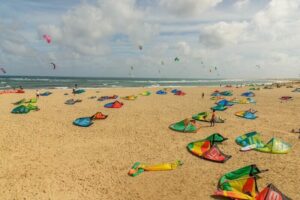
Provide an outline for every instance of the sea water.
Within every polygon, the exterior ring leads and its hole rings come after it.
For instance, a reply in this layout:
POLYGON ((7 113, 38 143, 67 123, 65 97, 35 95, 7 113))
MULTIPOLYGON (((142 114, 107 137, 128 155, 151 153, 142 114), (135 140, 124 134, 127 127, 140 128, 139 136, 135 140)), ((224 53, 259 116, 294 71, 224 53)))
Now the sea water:
POLYGON ((0 76, 0 90, 23 87, 28 89, 41 88, 51 88, 63 89, 72 88, 76 84, 81 88, 100 88, 123 87, 169 87, 192 86, 217 86, 221 84, 224 85, 231 85, 260 84, 270 84, 274 82, 278 82, 278 80, 263 79, 257 80, 230 79, 176 79, 148 78, 104 78, 72 77, 62 77, 20 76, 0 76))

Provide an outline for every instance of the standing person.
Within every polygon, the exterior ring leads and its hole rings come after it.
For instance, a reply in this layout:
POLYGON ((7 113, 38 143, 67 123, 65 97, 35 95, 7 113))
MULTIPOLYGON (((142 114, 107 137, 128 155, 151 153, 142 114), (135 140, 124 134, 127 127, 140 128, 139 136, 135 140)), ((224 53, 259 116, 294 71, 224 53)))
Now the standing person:
POLYGON ((77 88, 77 84, 75 84, 73 89, 72 92, 74 96, 75 96, 77 88))
POLYGON ((215 110, 213 108, 212 116, 210 121, 210 125, 212 128, 215 124, 215 116, 216 118, 215 114, 215 110))
POLYGON ((36 98, 39 99, 40 94, 38 89, 37 91, 36 89, 36 98))
POLYGON ((204 92, 202 92, 202 100, 204 97, 204 92))

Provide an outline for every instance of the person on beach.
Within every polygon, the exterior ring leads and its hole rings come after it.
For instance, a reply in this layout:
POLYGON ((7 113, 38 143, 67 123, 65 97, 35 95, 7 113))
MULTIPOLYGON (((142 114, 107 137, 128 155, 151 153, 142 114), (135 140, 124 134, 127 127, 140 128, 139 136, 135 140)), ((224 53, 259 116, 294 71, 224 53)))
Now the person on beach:
POLYGON ((294 130, 296 129, 292 129, 291 132, 294 133, 300 133, 300 128, 298 132, 296 131, 294 130))
POLYGON ((248 112, 253 113, 253 114, 257 112, 257 111, 252 108, 251 107, 248 111, 248 112))
POLYGON ((216 118, 215 114, 215 110, 213 110, 212 115, 210 122, 210 126, 213 127, 215 124, 215 118, 216 118))
POLYGON ((20 90, 23 90, 23 87, 21 86, 19 86, 20 90))
POLYGON ((204 92, 202 92, 202 100, 204 97, 204 92))
POLYGON ((75 96, 77 88, 77 84, 75 84, 73 89, 72 90, 73 95, 75 96))
POLYGON ((298 132, 294 129, 292 129, 291 132, 294 133, 299 133, 298 139, 300 139, 300 130, 299 128, 298 132))
POLYGON ((40 95, 39 90, 36 90, 36 98, 38 99, 40 95))
POLYGON ((184 126, 186 127, 190 124, 191 124, 197 127, 198 130, 199 128, 201 127, 197 125, 195 120, 187 118, 185 119, 184 120, 184 126))

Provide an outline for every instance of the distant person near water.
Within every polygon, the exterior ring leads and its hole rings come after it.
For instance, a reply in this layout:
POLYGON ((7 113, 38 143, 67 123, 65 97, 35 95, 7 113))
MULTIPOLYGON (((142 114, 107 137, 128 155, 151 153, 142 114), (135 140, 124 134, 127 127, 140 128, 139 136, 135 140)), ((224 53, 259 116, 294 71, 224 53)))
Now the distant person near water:
POLYGON ((36 98, 38 99, 40 95, 39 90, 36 90, 36 98))
POLYGON ((202 95, 202 99, 203 99, 205 94, 204 93, 203 91, 202 95))
POLYGON ((73 95, 75 96, 78 85, 76 84, 75 84, 73 89, 72 90, 73 95))

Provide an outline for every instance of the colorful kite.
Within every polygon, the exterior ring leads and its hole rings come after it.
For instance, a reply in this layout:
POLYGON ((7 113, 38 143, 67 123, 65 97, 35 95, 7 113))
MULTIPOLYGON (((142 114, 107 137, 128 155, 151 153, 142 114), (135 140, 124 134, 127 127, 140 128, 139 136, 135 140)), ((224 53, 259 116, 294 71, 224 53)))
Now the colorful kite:
POLYGON ((50 44, 52 40, 51 36, 50 36, 46 34, 45 35, 44 33, 43 38, 48 44, 50 44))
POLYGON ((259 173, 263 172, 258 169, 256 165, 251 165, 244 167, 226 174, 221 177, 218 184, 217 191, 213 195, 227 197, 232 199, 249 200, 255 200, 258 191, 257 186, 256 180, 259 173))
POLYGON ((217 133, 215 133, 202 140, 197 140, 199 141, 192 142, 187 145, 187 149, 193 154, 204 159, 210 160, 211 161, 223 163, 227 161, 232 156, 222 153, 220 149, 218 148, 217 143, 220 143, 228 139, 226 138, 225 138, 221 135, 217 133))

